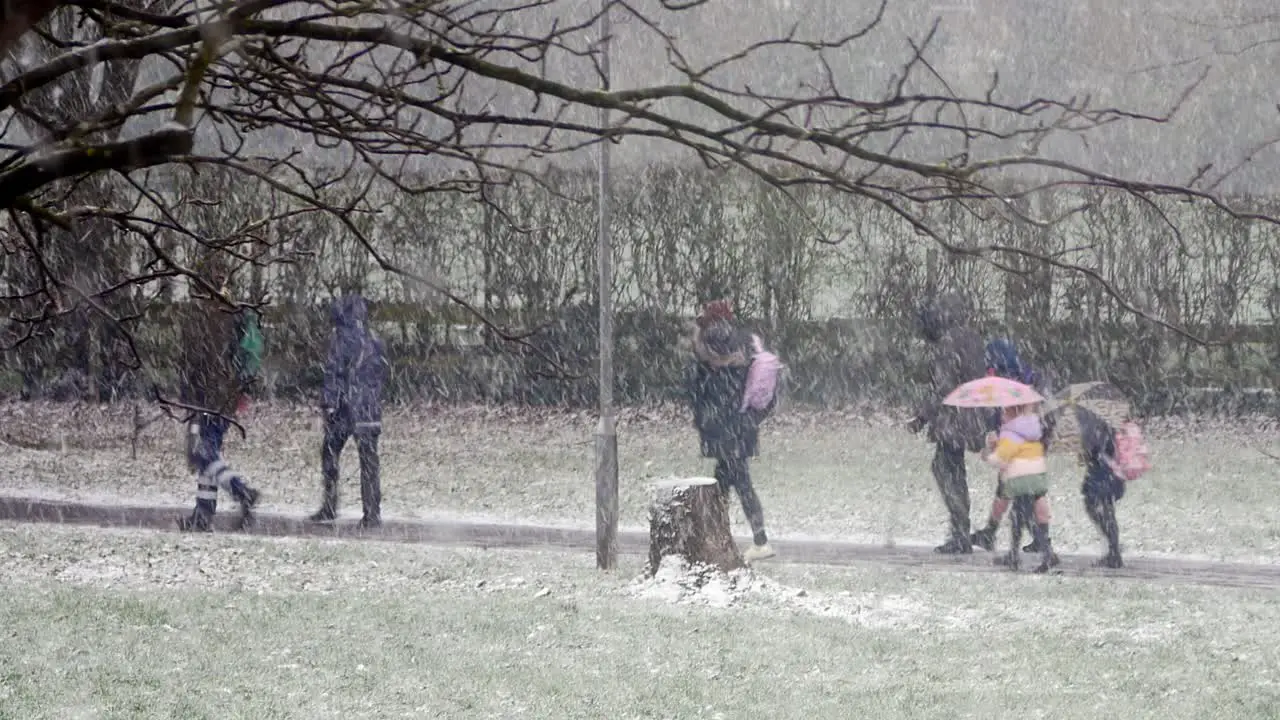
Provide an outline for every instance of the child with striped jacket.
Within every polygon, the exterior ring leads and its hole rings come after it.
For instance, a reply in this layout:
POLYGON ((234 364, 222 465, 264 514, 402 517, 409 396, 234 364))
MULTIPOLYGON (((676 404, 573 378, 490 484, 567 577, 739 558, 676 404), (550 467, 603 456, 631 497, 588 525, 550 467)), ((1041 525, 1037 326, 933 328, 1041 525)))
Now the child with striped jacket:
POLYGON ((1049 535, 1050 510, 1047 496, 1049 485, 1042 424, 1035 403, 1002 409, 999 434, 988 435, 987 447, 981 455, 985 461, 998 468, 1000 475, 1001 498, 1012 502, 1014 518, 1011 527, 1011 549, 1009 554, 996 560, 998 564, 1006 565, 1015 571, 1019 565, 1019 551, 1022 527, 1028 519, 1034 518, 1033 537, 1042 554, 1042 563, 1034 571, 1043 574, 1058 563, 1058 559, 1052 551, 1049 535))

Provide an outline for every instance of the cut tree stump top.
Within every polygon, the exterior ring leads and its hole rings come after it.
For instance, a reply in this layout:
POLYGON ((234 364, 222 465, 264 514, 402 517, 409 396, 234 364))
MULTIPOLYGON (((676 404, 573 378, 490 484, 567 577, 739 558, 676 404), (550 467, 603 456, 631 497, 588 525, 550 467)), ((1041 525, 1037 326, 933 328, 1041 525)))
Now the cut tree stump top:
POLYGON ((716 484, 718 482, 715 478, 705 477, 691 477, 689 478, 670 478, 654 481, 651 486, 657 491, 670 490, 683 488, 716 484))

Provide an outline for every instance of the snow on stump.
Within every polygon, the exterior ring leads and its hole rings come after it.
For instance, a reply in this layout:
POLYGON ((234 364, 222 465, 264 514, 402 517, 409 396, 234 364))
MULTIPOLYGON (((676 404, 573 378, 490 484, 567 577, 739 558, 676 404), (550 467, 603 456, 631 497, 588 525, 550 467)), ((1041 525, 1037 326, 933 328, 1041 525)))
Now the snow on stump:
POLYGON ((651 577, 658 572, 664 558, 675 555, 680 557, 690 565, 707 565, 728 573, 746 566, 732 534, 726 497, 713 478, 698 477, 675 479, 655 483, 657 496, 650 510, 650 543, 647 575, 651 577))

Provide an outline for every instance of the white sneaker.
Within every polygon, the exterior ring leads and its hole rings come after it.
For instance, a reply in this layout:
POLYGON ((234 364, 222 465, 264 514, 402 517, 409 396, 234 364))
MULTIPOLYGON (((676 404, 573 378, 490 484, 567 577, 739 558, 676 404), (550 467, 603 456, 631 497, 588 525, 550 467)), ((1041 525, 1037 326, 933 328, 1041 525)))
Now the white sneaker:
POLYGON ((762 560, 774 557, 776 554, 769 544, 761 544, 755 545, 743 553, 744 560, 747 564, 751 564, 758 560, 762 560))

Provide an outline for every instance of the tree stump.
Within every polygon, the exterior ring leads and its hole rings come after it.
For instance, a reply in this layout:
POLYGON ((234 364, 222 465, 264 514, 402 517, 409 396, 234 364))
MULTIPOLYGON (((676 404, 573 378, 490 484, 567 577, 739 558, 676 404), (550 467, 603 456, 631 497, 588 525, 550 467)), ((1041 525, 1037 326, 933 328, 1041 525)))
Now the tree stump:
POLYGON ((650 510, 650 542, 648 576, 655 574, 665 556, 678 555, 691 565, 706 564, 727 572, 745 567, 745 563, 732 535, 726 496, 713 478, 688 478, 665 481, 656 484, 657 496, 650 510))

